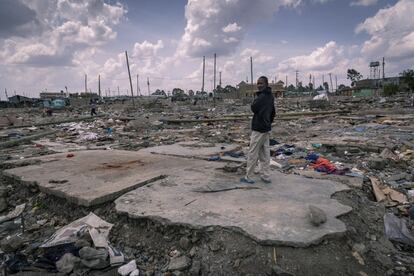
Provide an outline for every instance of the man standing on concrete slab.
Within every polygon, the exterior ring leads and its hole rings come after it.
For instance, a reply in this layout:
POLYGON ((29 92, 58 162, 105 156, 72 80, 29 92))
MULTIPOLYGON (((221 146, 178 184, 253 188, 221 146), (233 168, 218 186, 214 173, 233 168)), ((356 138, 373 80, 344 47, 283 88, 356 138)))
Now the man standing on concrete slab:
POLYGON ((262 75, 257 81, 258 92, 256 92, 256 97, 250 108, 254 114, 251 125, 252 131, 250 141, 250 147, 247 158, 246 176, 240 179, 241 182, 252 184, 256 182, 251 177, 254 172, 254 169, 259 160, 260 163, 260 168, 261 180, 267 183, 271 183, 270 176, 270 151, 269 144, 271 125, 274 119, 275 115, 274 98, 271 89, 268 85, 268 78, 262 75))

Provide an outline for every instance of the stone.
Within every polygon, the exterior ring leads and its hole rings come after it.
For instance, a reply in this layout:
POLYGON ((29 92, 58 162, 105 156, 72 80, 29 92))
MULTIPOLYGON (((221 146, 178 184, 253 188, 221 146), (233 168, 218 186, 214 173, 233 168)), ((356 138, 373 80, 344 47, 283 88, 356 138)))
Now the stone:
POLYGON ((96 269, 101 269, 107 267, 109 264, 108 257, 108 253, 106 249, 100 248, 102 249, 97 249, 89 247, 83 247, 83 248, 79 250, 79 255, 81 259, 82 264, 89 268, 96 269))
POLYGON ((17 235, 12 235, 14 236, 8 236, 1 241, 0 244, 1 249, 6 252, 12 252, 16 251, 22 247, 24 245, 25 241, 23 238, 17 235))
POLYGON ((0 198, 4 198, 7 197, 8 191, 7 187, 3 186, 0 186, 0 198))
POLYGON ((387 162, 388 161, 381 158, 370 158, 368 161, 368 165, 371 169, 380 170, 384 169, 386 166, 387 162))
POLYGON ((360 243, 357 243, 353 245, 352 250, 357 252, 361 254, 364 254, 366 251, 366 246, 364 244, 360 243))
POLYGON ((190 257, 194 257, 196 254, 198 250, 198 247, 194 246, 195 247, 192 247, 189 253, 190 257))
POLYGON ((190 246, 190 242, 188 238, 186 237, 181 237, 180 241, 179 242, 180 246, 183 250, 187 250, 190 246))
POLYGON ((189 271, 189 275, 194 276, 199 276, 201 271, 201 262, 199 261, 194 261, 193 260, 192 265, 189 271))
POLYGON ((319 226, 327 221, 327 217, 325 212, 321 209, 313 205, 309 205, 309 218, 311 223, 315 226, 319 226))
POLYGON ((186 256, 181 256, 179 257, 171 258, 168 266, 168 270, 171 271, 179 270, 180 271, 184 270, 190 267, 191 263, 191 259, 186 256))
POLYGON ((69 274, 80 261, 80 259, 72 254, 70 253, 65 253, 56 263, 56 267, 59 272, 69 274))
POLYGON ((295 276, 295 274, 293 274, 283 269, 279 266, 277 265, 273 265, 272 268, 271 272, 271 276, 295 276))
POLYGON ((0 212, 2 212, 6 210, 7 210, 8 206, 8 204, 6 200, 6 198, 0 197, 0 212))

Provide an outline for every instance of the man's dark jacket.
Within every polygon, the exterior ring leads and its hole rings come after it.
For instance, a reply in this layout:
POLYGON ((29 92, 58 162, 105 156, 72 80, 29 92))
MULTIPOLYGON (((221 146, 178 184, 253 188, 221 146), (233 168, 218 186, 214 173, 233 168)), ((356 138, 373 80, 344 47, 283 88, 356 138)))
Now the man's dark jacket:
POLYGON ((274 98, 271 91, 271 87, 267 87, 264 91, 255 92, 257 96, 251 106, 251 109, 254 114, 252 121, 252 130, 257 131, 263 133, 271 131, 271 125, 274 119, 275 115, 274 98))

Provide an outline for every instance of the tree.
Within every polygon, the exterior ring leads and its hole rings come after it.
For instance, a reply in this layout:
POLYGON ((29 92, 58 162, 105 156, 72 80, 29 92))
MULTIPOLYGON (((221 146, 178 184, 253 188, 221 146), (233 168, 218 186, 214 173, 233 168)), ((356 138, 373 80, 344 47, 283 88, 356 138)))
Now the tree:
POLYGON ((325 89, 328 93, 329 91, 329 84, 326 82, 323 83, 324 91, 325 89))
POLYGON ((296 90, 294 86, 292 85, 294 84, 290 84, 287 88, 288 91, 295 91, 296 90))
POLYGON ((347 72, 347 79, 350 79, 351 81, 351 86, 353 86, 355 85, 357 81, 361 80, 363 77, 359 72, 354 69, 348 69, 347 72))
POLYGON ((172 94, 173 96, 185 94, 184 92, 185 91, 179 88, 174 88, 172 92, 172 94))
POLYGON ((340 84, 338 87, 339 92, 340 91, 346 88, 347 87, 343 84, 340 84))
POLYGON ((406 70, 405 70, 399 75, 402 77, 403 81, 408 87, 409 88, 411 93, 413 93, 414 87, 414 70, 408 69, 406 70))

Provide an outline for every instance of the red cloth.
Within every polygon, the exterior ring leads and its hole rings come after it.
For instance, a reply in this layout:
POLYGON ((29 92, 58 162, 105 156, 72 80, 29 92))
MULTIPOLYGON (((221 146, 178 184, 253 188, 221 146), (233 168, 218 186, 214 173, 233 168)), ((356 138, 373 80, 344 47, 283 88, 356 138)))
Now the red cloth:
POLYGON ((334 171, 336 168, 335 164, 331 163, 329 160, 322 157, 318 157, 318 159, 313 162, 310 163, 310 166, 314 168, 316 170, 320 171, 329 172, 327 173, 334 171))

